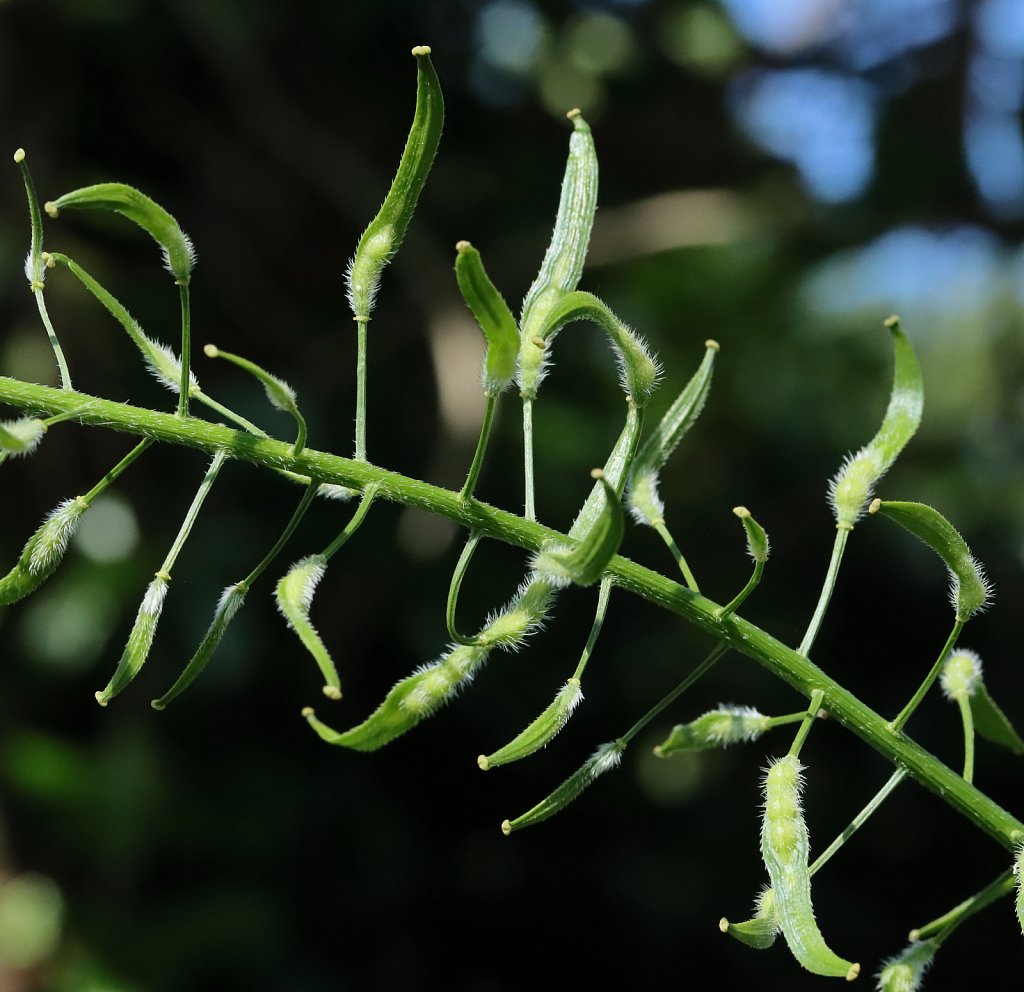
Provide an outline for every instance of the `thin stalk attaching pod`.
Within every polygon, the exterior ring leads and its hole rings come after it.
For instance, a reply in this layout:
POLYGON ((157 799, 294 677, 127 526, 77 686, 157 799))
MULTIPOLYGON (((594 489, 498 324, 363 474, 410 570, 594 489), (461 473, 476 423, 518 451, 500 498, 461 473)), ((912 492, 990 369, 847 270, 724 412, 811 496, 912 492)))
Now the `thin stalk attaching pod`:
POLYGON ((975 652, 959 647, 949 655, 944 664, 940 676, 940 685, 944 695, 950 700, 957 703, 962 721, 964 737, 964 764, 963 779, 969 783, 973 782, 974 760, 974 722, 972 712, 972 700, 981 684, 982 670, 981 659, 975 652))
POLYGON ((922 940, 933 939, 939 944, 943 943, 960 925, 982 910, 1012 893, 1015 886, 1015 868, 1011 868, 1003 873, 983 889, 954 907, 946 913, 921 927, 910 931, 908 938, 912 942, 922 940))
POLYGON ((884 322, 891 333, 894 358, 894 369, 890 400, 880 428, 872 440, 858 451, 848 457, 830 483, 829 496, 838 528, 852 529, 871 501, 874 487, 891 466, 917 430, 922 417, 924 397, 921 370, 912 346, 900 327, 899 317, 892 316, 884 322))
POLYGON ((96 701, 104 707, 134 679, 146 661, 153 642, 171 579, 172 570, 186 542, 201 509, 227 457, 227 453, 222 449, 215 454, 180 527, 178 533, 161 566, 152 579, 143 598, 121 657, 113 675, 105 688, 95 693, 96 701))
POLYGON ((61 210, 72 209, 107 210, 120 214, 147 232, 162 249, 165 267, 170 272, 179 288, 181 311, 181 371, 178 412, 182 417, 188 413, 190 354, 190 308, 189 285, 196 258, 194 246, 172 215, 149 197, 133 187, 122 183, 104 183, 75 190, 43 205, 50 217, 58 217, 61 210))
POLYGON ((747 583, 734 599, 719 610, 718 615, 720 619, 734 612, 745 600, 760 582, 764 568, 770 552, 770 544, 766 532, 751 515, 749 510, 743 506, 736 506, 732 512, 739 518, 745 530, 748 552, 754 563, 753 573, 747 583))
POLYGON ((307 438, 307 426, 304 418, 298 408, 295 390, 285 381, 271 374, 255 363, 243 357, 224 351, 211 343, 204 346, 204 354, 211 358, 222 358, 253 375, 263 386, 269 402, 277 409, 290 415, 296 423, 296 438, 293 448, 293 453, 296 457, 304 450, 307 438))
POLYGON ((323 552, 305 557, 296 562, 279 581, 275 589, 275 597, 278 608, 290 627, 314 658, 325 680, 322 692, 330 699, 336 700, 342 697, 338 672, 329 652, 309 618, 314 594, 325 573, 328 561, 351 537, 361 526, 377 495, 380 488, 372 483, 364 492, 360 503, 348 524, 323 552))
POLYGON ((686 724, 676 724, 663 742, 653 748, 654 756, 667 758, 673 755, 726 747, 734 743, 747 743, 755 741, 768 731, 776 727, 803 721, 806 714, 803 710, 796 713, 777 717, 766 716, 753 707, 722 704, 686 724))
POLYGON ((913 941, 899 954, 886 960, 879 972, 877 986, 878 992, 917 992, 921 989, 924 976, 931 965, 940 945, 936 940, 913 941))
POLYGON ((797 961, 814 974, 855 979, 861 967, 836 955, 826 944, 815 921, 808 868, 809 837, 802 809, 803 767, 793 753, 773 762, 767 770, 764 783, 764 810, 761 834, 761 851, 775 897, 775 909, 782 934, 797 961))
POLYGON ((755 914, 751 919, 738 923, 733 923, 723 916, 719 922, 719 929, 747 946, 757 949, 766 949, 773 946, 780 929, 775 903, 774 890, 767 886, 759 895, 755 907, 755 914))
POLYGON ((18 148, 14 154, 14 160, 19 166, 25 188, 30 217, 31 237, 30 247, 25 263, 24 271, 57 362, 63 389, 70 390, 72 386, 68 366, 55 332, 46 307, 43 292, 47 265, 46 254, 43 250, 42 221, 35 189, 31 174, 26 163, 26 154, 24 149, 18 148))
POLYGON ((288 523, 271 549, 245 579, 225 588, 216 607, 212 621, 198 648, 178 678, 168 691, 158 698, 151 701, 152 709, 162 710, 188 687, 204 669, 222 640, 231 622, 244 603, 246 595, 254 582, 277 557, 295 530, 318 491, 318 484, 314 480, 308 486, 288 523))
POLYGON ((456 644, 469 646, 473 646, 479 643, 476 637, 468 637, 459 633, 455 623, 458 598, 462 582, 477 547, 481 539, 479 532, 471 531, 451 577, 446 605, 446 622, 449 636, 456 644))
POLYGON ((947 658, 955 645, 964 626, 964 621, 957 619, 954 623, 951 631, 930 670, 916 691, 897 716, 888 725, 890 730, 895 733, 900 732, 907 721, 916 710, 940 674, 947 658))
POLYGON ((559 690, 551 704, 514 739, 491 754, 478 756, 477 762, 482 771, 525 758, 546 746, 564 727, 583 698, 581 679, 602 628, 613 583, 610 578, 604 578, 601 584, 595 616, 588 639, 574 673, 559 690))

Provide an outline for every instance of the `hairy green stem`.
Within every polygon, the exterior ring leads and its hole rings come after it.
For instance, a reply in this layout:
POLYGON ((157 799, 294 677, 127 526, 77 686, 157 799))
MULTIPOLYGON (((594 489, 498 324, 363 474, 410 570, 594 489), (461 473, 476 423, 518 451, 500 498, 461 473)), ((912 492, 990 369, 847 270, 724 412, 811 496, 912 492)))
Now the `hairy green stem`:
POLYGON ((359 461, 366 461, 366 411, 367 389, 367 325, 370 317, 356 317, 357 335, 356 392, 356 408, 354 454, 355 459, 359 461))
POLYGON ((614 583, 612 579, 605 577, 601 582, 599 592, 598 602, 593 623, 586 643, 572 678, 578 681, 581 679, 603 626, 612 587, 614 583))
POLYGON ((787 755, 798 758, 804 744, 817 717, 824 695, 823 690, 817 689, 812 692, 807 709, 787 755))
POLYGON ((830 602, 836 583, 841 562, 850 531, 848 527, 838 526, 828 569, 815 611, 798 649, 798 653, 807 657, 815 640, 830 602))
POLYGON ((650 525, 655 529, 671 552, 689 588, 696 593, 700 592, 695 578, 686 560, 663 519, 657 519, 650 525))
POLYGON ((69 369, 61 346, 58 340, 46 307, 42 289, 36 289, 33 294, 37 304, 38 310, 59 367, 62 389, 69 391, 73 389, 69 369))
POLYGON ((191 317, 190 294, 188 282, 179 282, 179 289, 181 316, 181 350, 180 354, 181 374, 177 412, 181 418, 189 415, 189 407, 190 367, 191 343, 191 317))
POLYGON ((928 674, 912 697, 897 716, 889 724, 890 729, 895 733, 900 732, 907 721, 917 708, 941 672, 943 666, 950 652, 953 648, 963 628, 965 621, 957 619, 947 640, 928 674))
POLYGON ((964 738, 964 763, 963 778, 969 783, 973 782, 974 764, 974 744, 975 738, 973 718, 970 697, 966 693, 956 697, 962 718, 964 738))
POLYGON ((534 481, 533 434, 532 399, 524 397, 523 404, 524 475, 525 501, 525 520, 532 522, 536 521, 534 481))
POLYGON ((480 643, 478 637, 461 635, 457 630, 455 619, 458 597, 462 582, 471 560, 482 536, 476 531, 471 531, 451 577, 446 606, 446 622, 449 636, 455 643, 466 646, 476 646, 480 643))
POLYGON ((470 499, 473 495, 477 481, 481 471, 491 431, 498 398, 496 395, 487 395, 486 400, 486 405, 477 445, 467 477, 460 493, 461 499, 470 499))

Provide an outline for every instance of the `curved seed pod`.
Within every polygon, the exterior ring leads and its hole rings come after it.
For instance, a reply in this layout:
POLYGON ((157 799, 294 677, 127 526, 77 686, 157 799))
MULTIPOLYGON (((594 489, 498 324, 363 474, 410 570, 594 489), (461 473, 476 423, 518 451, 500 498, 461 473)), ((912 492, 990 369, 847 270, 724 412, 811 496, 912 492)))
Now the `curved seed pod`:
POLYGON ((47 428, 45 423, 41 419, 25 417, 17 420, 0 422, 0 451, 7 457, 16 457, 29 455, 38 447, 47 428))
POLYGON ((95 697, 100 706, 105 706, 136 676, 148 657, 160 618, 169 585, 169 576, 158 572, 151 581, 141 603, 133 626, 114 674, 104 689, 95 693, 95 697))
POLYGON ((483 390, 486 396, 494 396, 504 391, 514 381, 519 343, 519 330, 518 325, 507 304, 488 276, 479 253, 468 241, 461 241, 456 244, 457 253, 455 267, 457 280, 462 296, 484 334, 487 347, 482 373, 483 390))
POLYGON ((591 293, 575 290, 561 297, 551 308, 544 324, 536 330, 535 340, 543 343, 544 349, 549 348, 558 334, 568 323, 587 319, 602 328, 608 336, 618 360, 621 385, 626 394, 639 406, 644 406, 657 387, 661 374, 660 366, 650 353, 645 342, 638 334, 621 321, 605 303, 591 293))
POLYGON ((17 563, 0 581, 0 605, 10 605, 30 594, 52 575, 62 561, 69 542, 89 504, 80 497, 63 501, 46 517, 38 529, 28 540, 17 563))
POLYGON ((515 831, 540 822, 558 813, 574 800, 601 775, 619 765, 626 743, 619 739, 599 746, 587 761, 548 796, 530 810, 513 820, 504 820, 501 826, 502 832, 507 836, 515 831))
POLYGON ((1016 878, 1016 888, 1015 909, 1018 922, 1024 935, 1024 841, 1018 845, 1016 850, 1013 871, 1016 878))
POLYGON ((56 218, 62 209, 98 209, 116 212, 130 220, 147 232, 162 247, 165 266, 179 285, 188 285, 196 260, 196 254, 192 242, 169 212, 139 190, 122 183, 104 183, 75 190, 43 205, 49 216, 56 218))
POLYGON ((976 652, 963 648, 958 648, 948 655, 940 675, 940 685, 947 698, 954 701, 962 697, 974 697, 981 683, 982 673, 982 665, 980 657, 976 652))
POLYGON ((877 499, 872 502, 869 513, 880 513, 904 527, 936 552, 946 565, 950 575, 950 598, 958 621, 965 622, 988 606, 992 593, 991 586, 985 575, 982 565, 974 558, 962 537, 943 515, 929 505, 913 502, 882 501, 877 499))
POLYGON ((770 543, 767 534, 763 528, 751 515, 749 510, 743 506, 733 508, 733 513, 739 518, 745 530, 748 553, 754 562, 762 565, 767 562, 770 552, 770 543))
POLYGON ((298 560, 279 581, 275 590, 275 598, 280 611, 317 663, 325 679, 323 691, 328 698, 341 699, 340 681, 335 665, 321 638, 309 619, 309 613, 315 591, 325 572, 327 559, 322 555, 316 554, 298 560))
POLYGON ((597 581, 620 546, 624 531, 624 516, 620 500, 614 490, 605 479, 603 470, 596 469, 590 474, 603 486, 605 494, 604 510, 586 534, 572 547, 556 543, 544 548, 534 557, 533 566, 538 573, 554 585, 563 586, 573 583, 585 586, 597 581))
POLYGON ((876 435, 867 445, 848 457, 830 482, 829 497, 838 526, 849 530, 861 516, 871 499, 874 486, 893 464, 899 454, 915 433, 921 421, 924 397, 921 370, 910 342, 901 330, 898 317, 893 316, 884 321, 891 333, 894 352, 894 371, 890 400, 882 423, 876 435))
POLYGON ((520 323, 520 345, 518 378, 521 394, 529 400, 536 397, 538 387, 546 372, 547 361, 544 347, 538 345, 535 339, 547 324, 551 312, 565 295, 575 290, 581 277, 596 209, 598 185, 598 163, 590 128, 577 109, 568 113, 574 128, 571 138, 553 235, 537 275, 524 300, 520 323))
POLYGON ((762 891, 757 900, 754 917, 740 923, 733 923, 724 917, 719 921, 719 929, 743 943, 756 949, 767 949, 773 945, 780 930, 776 911, 774 890, 769 887, 762 891))
POLYGON ((666 412, 650 436, 638 451, 630 478, 628 496, 629 510, 637 522, 648 526, 663 518, 664 506, 658 494, 658 477, 666 461, 703 410, 711 385, 714 363, 719 350, 718 342, 709 339, 705 344, 706 351, 700 366, 666 412))
POLYGON ((221 641, 228 627, 235 615, 244 603, 247 589, 242 582, 224 588, 216 608, 211 623, 198 648, 179 677, 168 691, 160 697, 151 701, 152 709, 162 710, 188 687, 203 670, 221 641))
POLYGON ((977 733, 991 742, 1007 748, 1014 754, 1024 754, 1024 741, 1014 727, 1010 720, 988 692, 986 685, 981 681, 971 702, 975 729, 977 733))
POLYGON ((878 992, 918 992, 925 973, 931 965, 940 944, 934 940, 914 941, 898 955, 885 961, 878 975, 878 992))
POLYGON ((764 811, 761 835, 761 851, 774 891, 780 928, 793 955, 800 964, 812 973, 825 976, 844 976, 850 981, 859 974, 860 966, 840 958, 829 949, 817 927, 812 904, 808 866, 809 838, 801 807, 802 767, 795 756, 788 755, 773 762, 767 771, 764 787, 764 811))
POLYGON ((43 288, 45 281, 46 267, 42 250, 43 240, 42 223, 34 183, 26 162, 26 151, 18 147, 13 156, 20 169, 26 193, 30 216, 31 239, 30 248, 25 260, 24 271, 31 290, 34 292, 43 288))
POLYGON ((552 703, 525 729, 510 742, 490 755, 480 755, 477 760, 480 768, 485 771, 527 757, 548 744, 558 734, 568 721, 572 713, 583 698, 580 680, 574 677, 569 679, 556 695, 552 703))
POLYGON ((453 698, 470 682, 495 648, 516 649, 541 626, 555 591, 554 587, 534 574, 519 589, 506 607, 489 618, 472 645, 451 646, 441 658, 420 668, 394 686, 377 709, 362 723, 344 732, 335 731, 316 719, 313 711, 308 708, 302 712, 313 729, 327 742, 363 751, 376 750, 409 730, 453 698))
POLYGON ((430 170, 439 142, 443 126, 444 106, 440 84, 430 59, 431 48, 419 45, 411 50, 417 61, 417 94, 413 121, 396 175, 380 210, 362 234, 346 274, 349 302, 356 321, 369 320, 379 286, 382 271, 400 247, 430 170))
POLYGON ((768 728, 768 718, 754 708, 722 704, 717 708, 706 713, 689 723, 674 726, 668 738, 652 750, 656 756, 665 758, 677 753, 698 751, 727 746, 732 743, 753 741, 759 738, 768 728))

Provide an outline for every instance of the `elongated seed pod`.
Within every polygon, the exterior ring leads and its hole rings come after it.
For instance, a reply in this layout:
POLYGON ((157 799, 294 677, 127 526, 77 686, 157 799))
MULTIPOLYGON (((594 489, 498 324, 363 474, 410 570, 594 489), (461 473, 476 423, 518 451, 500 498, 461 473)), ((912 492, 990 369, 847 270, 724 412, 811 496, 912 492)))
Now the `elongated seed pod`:
POLYGON ((481 371, 483 391, 486 396, 497 396, 514 382, 519 344, 519 330, 518 325, 507 304, 488 276, 479 253, 468 241, 461 241, 456 245, 457 253, 455 267, 456 277, 462 296, 484 334, 486 342, 486 352, 481 371))
POLYGON ((982 665, 980 657, 977 653, 968 649, 959 647, 948 655, 940 674, 940 684, 943 692, 949 700, 956 700, 962 697, 974 697, 981 683, 982 673, 982 665))
POLYGON ((885 325, 891 332, 894 357, 894 369, 890 400, 880 428, 874 437, 867 445, 848 457, 830 482, 829 497, 838 527, 850 529, 863 514, 872 497, 874 487, 915 433, 921 421, 924 398, 921 371, 911 344, 901 329, 898 317, 887 318, 885 325))
POLYGON ((0 451, 8 457, 17 457, 30 455, 38 446, 47 428, 45 423, 38 418, 24 417, 17 420, 0 422, 0 451))
POLYGON ((315 590, 325 574, 326 560, 323 555, 317 554, 305 557, 294 563, 286 574, 279 581, 275 590, 275 598, 280 611, 317 663, 326 681, 322 691, 328 698, 341 699, 340 680, 334 663, 320 636, 308 618, 315 590))
POLYGON ((46 212, 55 219, 63 209, 93 209, 113 211, 129 219, 148 233, 160 246, 163 252, 165 266, 179 285, 188 285, 196 260, 194 245, 170 213, 138 189, 122 183, 104 183, 74 190, 44 205, 46 212))
POLYGON ((1020 842, 1016 849, 1013 870, 1016 877, 1016 886, 1015 909, 1018 922, 1024 935, 1024 842, 1020 842))
POLYGON ((537 336, 547 324, 551 312, 564 296, 576 289, 582 274, 596 208, 598 185, 598 163, 590 128, 577 109, 569 113, 574 128, 569 145, 569 151, 553 234, 539 271, 524 300, 520 323, 520 345, 518 378, 521 395, 535 399, 538 387, 546 372, 547 360, 544 347, 537 344, 537 336))
POLYGON ((54 573, 62 561, 69 542, 89 504, 81 498, 65 500, 49 513, 40 526, 25 544, 21 555, 14 566, 0 581, 0 605, 10 605, 33 592, 54 573))
POLYGON ((911 942, 900 954, 885 961, 878 975, 878 992, 918 992, 921 988, 924 975, 932 963, 939 946, 935 940, 928 940, 911 942))
POLYGON ((956 612, 956 620, 965 622, 986 608, 992 595, 991 585, 985 575, 983 567, 972 555, 962 536, 940 512, 929 505, 913 502, 882 501, 875 499, 870 506, 871 514, 878 513, 898 523, 935 551, 945 564, 950 574, 950 600, 956 612))
POLYGON ((1007 748, 1016 755, 1024 754, 1024 741, 1002 709, 991 696, 983 680, 981 681, 972 700, 972 711, 975 729, 977 733, 991 742, 1007 748))
POLYGON ((605 479, 603 470, 595 469, 591 474, 603 486, 606 496, 603 512, 574 546, 557 543, 546 546, 534 557, 533 566, 537 573, 556 586, 564 586, 572 583, 587 586, 597 581, 620 546, 624 531, 624 515, 619 497, 605 479))
POLYGON ((478 756, 478 765, 483 771, 527 757, 548 744, 566 724, 572 713, 583 698, 579 679, 574 677, 569 679, 556 695, 552 703, 526 728, 506 745, 489 755, 478 756))
POLYGON ((793 955, 800 964, 812 973, 825 976, 844 976, 850 981, 859 974, 860 966, 839 957, 828 948, 817 926, 812 905, 808 865, 809 837, 801 806, 802 768, 796 756, 788 755, 773 762, 767 771, 764 787, 764 810, 761 835, 761 850, 774 893, 780 928, 793 955))
POLYGON ((504 820, 501 826, 502 832, 507 836, 520 829, 543 821, 558 813, 574 800, 600 776, 619 765, 627 743, 617 739, 600 745, 583 765, 543 800, 525 813, 513 820, 504 820))
POLYGON ((166 575, 158 573, 151 581, 141 603, 121 657, 113 675, 105 688, 94 695, 101 706, 106 706, 137 674, 145 662, 151 649, 169 586, 169 580, 166 575))
POLYGON ((411 49, 417 61, 417 94, 413 121, 395 177, 381 208, 362 234, 346 274, 349 302, 356 321, 368 321, 373 308, 382 272, 400 246, 416 207, 437 150, 443 126, 444 106, 440 84, 430 59, 431 49, 425 45, 411 49))
POLYGON ((723 704, 688 723, 674 726, 667 739, 655 747, 652 752, 659 757, 668 757, 677 753, 692 752, 728 746, 733 743, 754 741, 764 734, 768 725, 768 718, 752 707, 723 704))
POLYGON ((752 560, 756 563, 763 564, 767 562, 770 552, 770 543, 767 534, 763 528, 752 516, 747 508, 743 506, 733 508, 733 513, 739 518, 744 528, 747 544, 747 551, 752 560))
POLYGON ((733 923, 724 917, 719 921, 719 929, 748 946, 758 949, 767 949, 773 945, 780 930, 776 911, 774 890, 768 887, 761 892, 757 900, 754 918, 738 923, 733 923))
POLYGON ((700 366, 666 412, 650 436, 639 449, 631 472, 627 500, 630 512, 638 523, 650 526, 664 516, 664 507, 658 493, 658 479, 662 468, 683 437, 700 415, 710 390, 715 360, 720 346, 712 339, 705 343, 706 352, 700 366))
POLYGON ((43 235, 41 218, 34 184, 26 160, 26 154, 24 148, 18 148, 14 154, 14 160, 20 169, 25 189, 29 209, 31 236, 30 247, 25 260, 24 271, 32 292, 42 289, 45 282, 46 268, 43 257, 43 235))

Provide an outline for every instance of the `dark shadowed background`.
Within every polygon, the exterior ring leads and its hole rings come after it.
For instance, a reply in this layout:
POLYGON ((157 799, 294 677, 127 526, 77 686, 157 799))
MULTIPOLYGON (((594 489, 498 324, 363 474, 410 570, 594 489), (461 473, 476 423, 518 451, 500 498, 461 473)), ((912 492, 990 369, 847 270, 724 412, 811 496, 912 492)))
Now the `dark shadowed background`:
MULTIPOLYGON (((531 281, 550 234, 569 135, 564 111, 580 105, 592 123, 601 163, 601 206, 584 284, 648 337, 666 365, 656 416, 694 370, 709 335, 723 344, 709 407, 662 477, 668 520, 709 596, 724 602, 746 581, 748 564, 731 506, 745 502, 770 533, 775 553, 745 615, 796 645, 824 576, 833 530, 824 490, 844 454, 872 436, 887 400, 891 363, 882 318, 899 311, 922 360, 928 391, 924 426, 880 492, 935 503, 962 529, 996 584, 996 606, 963 639, 983 655, 990 690, 1023 723, 1018 625, 1022 580, 1022 387, 1024 7, 1013 0, 580 0, 574 3, 166 0, 1 0, 0 151, 25 146, 43 200, 92 182, 117 179, 140 186, 173 213, 195 241, 194 340, 246 354, 296 386, 315 447, 348 453, 352 441, 354 340, 341 273, 394 172, 412 113, 415 44, 430 43, 448 103, 442 148, 406 243, 386 275, 371 332, 369 454, 374 462, 451 487, 461 483, 478 431, 480 337, 459 301, 451 268, 455 241, 471 238, 514 309, 531 281)), ((789 747, 789 731, 700 759, 659 761, 649 751, 672 726, 724 700, 787 713, 803 703, 748 660, 730 656, 629 750, 622 765, 551 822, 504 839, 497 824, 534 804, 602 742, 622 732, 701 657, 709 645, 679 620, 618 594, 586 678, 586 702, 553 746, 526 762, 482 775, 474 760, 520 731, 573 670, 592 617, 594 590, 565 592, 546 631, 519 655, 497 656, 457 702, 375 756, 325 746, 298 716, 320 693, 314 666, 274 611, 270 591, 289 561, 326 545, 351 510, 319 503, 241 612, 206 675, 162 714, 149 709, 194 651, 222 587, 245 574, 273 542, 299 494, 288 483, 240 464, 226 467, 179 562, 152 656, 137 680, 104 711, 91 698, 112 671, 148 577, 158 567, 205 467, 194 452, 152 450, 90 515, 59 574, 31 599, 0 613, 0 875, 0 979, 0 989, 69 992, 432 990, 499 992, 533 983, 640 989, 821 989, 781 947, 753 952, 718 933, 718 917, 745 918, 764 877, 758 850, 760 766, 789 747)), ((383 504, 334 562, 317 595, 313 617, 339 664, 346 696, 327 714, 338 727, 363 719, 393 682, 444 649, 444 592, 462 540, 448 524, 383 504)), ((1008 855, 916 785, 905 784, 815 881, 817 915, 830 944, 870 972, 920 926, 1004 871, 1008 855)), ((814 659, 883 713, 895 713, 933 661, 952 619, 939 562, 880 520, 857 529, 814 659)), ((621 397, 604 343, 582 329, 563 335, 537 408, 538 508, 542 521, 565 528, 621 426, 621 397)), ((2 466, 0 553, 10 563, 46 510, 89 487, 128 447, 125 437, 62 424, 31 459, 2 466)), ((177 296, 152 244, 126 223, 68 216, 47 224, 47 246, 73 255, 123 300, 151 335, 176 342, 177 296)), ((45 294, 80 390, 167 409, 174 401, 144 372, 125 336, 65 272, 52 273, 45 294)), ((30 236, 19 174, 8 157, 0 188, 0 372, 52 384, 57 373, 20 268, 30 236)), ((809 740, 806 806, 814 846, 820 850, 889 776, 887 764, 837 725, 824 723, 809 740)), ((940 953, 927 988, 1015 987, 1023 964, 1018 925, 1007 902, 961 929, 940 953)), ((475 559, 459 610, 464 628, 507 599, 524 572, 521 553, 486 545, 475 559)), ((504 404, 478 495, 507 509, 521 507, 517 402, 504 404)), ((198 356, 204 388, 285 438, 293 429, 241 372, 198 356)), ((908 730, 956 767, 963 748, 957 711, 935 694, 908 730)), ((977 783, 1018 813, 1023 777, 1016 760, 981 742, 977 783)), ((623 552, 672 574, 673 564, 656 537, 631 526, 623 552)))

